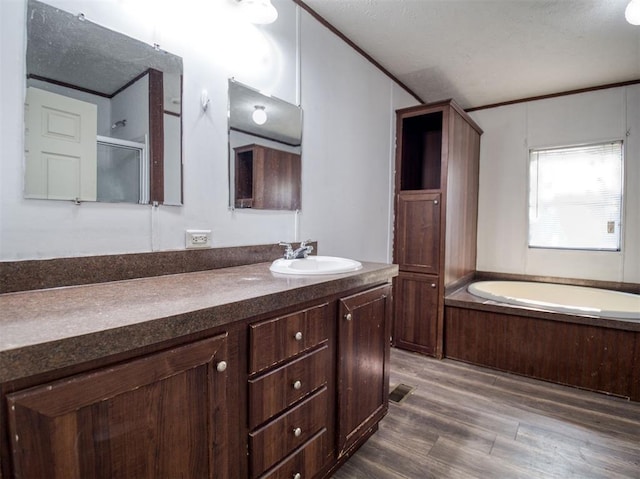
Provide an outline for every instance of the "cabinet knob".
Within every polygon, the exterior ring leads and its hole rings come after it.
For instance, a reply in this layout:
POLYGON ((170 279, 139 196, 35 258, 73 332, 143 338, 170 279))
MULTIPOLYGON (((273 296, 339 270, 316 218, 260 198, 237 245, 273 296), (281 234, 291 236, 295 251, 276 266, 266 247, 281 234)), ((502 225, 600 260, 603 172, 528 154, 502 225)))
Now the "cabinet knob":
POLYGON ((353 317, 352 314, 353 313, 348 313, 345 315, 345 319, 348 321, 351 321, 353 317))
POLYGON ((439 201, 438 200, 434 200, 434 205, 438 205, 439 203, 439 201))
POLYGON ((301 428, 297 427, 293 429, 293 433, 295 437, 297 437, 301 436, 302 432, 301 428))
POLYGON ((302 386, 302 385, 301 381, 297 380, 293 383, 293 388, 296 390, 300 390, 302 386))
POLYGON ((217 363, 216 368, 218 372, 224 372, 227 368, 227 362, 225 361, 221 361, 217 363))
POLYGON ((303 336, 302 332, 298 331, 299 332, 296 332, 294 336, 295 340, 300 341, 302 340, 303 336))
POLYGON ((298 472, 293 475, 293 479, 302 479, 302 477, 301 473, 298 472))
POLYGON ((436 283, 432 283, 431 286, 432 288, 436 288, 436 283))

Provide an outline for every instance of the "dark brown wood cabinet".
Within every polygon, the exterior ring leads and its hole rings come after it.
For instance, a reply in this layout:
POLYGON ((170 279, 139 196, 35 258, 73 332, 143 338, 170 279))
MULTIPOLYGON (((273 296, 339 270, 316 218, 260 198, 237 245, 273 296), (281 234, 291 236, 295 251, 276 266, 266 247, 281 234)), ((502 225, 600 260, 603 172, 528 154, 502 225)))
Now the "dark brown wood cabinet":
POLYGON ((333 354, 335 339, 335 309, 325 302, 293 313, 249 325, 249 405, 249 448, 250 478, 282 477, 283 471, 298 467, 289 476, 313 477, 333 459, 335 377, 333 371, 333 354))
POLYGON ((249 453, 251 478, 330 477, 331 473, 376 430, 378 423, 388 410, 390 340, 392 303, 391 284, 380 286, 300 311, 251 325, 249 341, 251 353, 249 384, 249 453))
POLYGON ((374 431, 378 423, 386 413, 388 406, 390 363, 389 365, 390 344, 391 285, 386 285, 339 300, 338 338, 338 454, 343 455, 359 444, 374 431))
POLYGON ((400 274, 395 283, 395 317, 393 331, 393 344, 399 347, 439 357, 443 356, 444 314, 444 291, 475 272, 479 154, 481 128, 452 100, 397 110, 395 206, 394 262, 399 264, 400 274))
POLYGON ((404 226, 398 232, 396 261, 402 266, 402 270, 436 275, 439 273, 440 241, 440 193, 408 192, 398 196, 397 207, 398 223, 404 226), (420 241, 415 240, 420 237, 420 241))
POLYGON ((355 288, 345 297, 340 293, 251 318, 199 333, 197 338, 174 338, 171 342, 154 345, 146 354, 131 352, 116 358, 104 358, 66 370, 47 373, 46 380, 31 377, 0 385, 7 409, 0 416, 4 436, 1 440, 3 478, 45 477, 55 479, 128 478, 261 479, 330 477, 343 461, 373 433, 388 407, 390 332, 392 300, 390 283, 378 284, 372 288, 355 288))
POLYGON ((439 295, 439 280, 438 276, 408 272, 401 272, 396 279, 396 295, 403 299, 396 307, 396 316, 405 319, 401 324, 397 323, 395 346, 433 356, 436 354, 435 347, 437 340, 437 316, 439 295), (406 318, 415 318, 407 322, 406 318))
POLYGON ((32 478, 73 479, 129 477, 142 478, 177 477, 198 479, 228 477, 227 444, 228 423, 226 390, 227 374, 227 335, 220 335, 112 367, 79 375, 7 395, 14 478, 32 478))
POLYGON ((301 208, 301 158, 299 154, 293 153, 255 144, 235 148, 235 190, 234 204, 236 208, 272 209, 277 210, 297 210, 301 208))

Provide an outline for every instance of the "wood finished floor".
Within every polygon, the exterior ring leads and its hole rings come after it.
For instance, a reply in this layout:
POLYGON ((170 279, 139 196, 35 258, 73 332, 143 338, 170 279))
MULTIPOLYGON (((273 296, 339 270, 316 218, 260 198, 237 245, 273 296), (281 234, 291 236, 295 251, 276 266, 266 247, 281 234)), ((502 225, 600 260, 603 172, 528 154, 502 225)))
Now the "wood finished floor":
POLYGON ((576 478, 627 478, 640 479, 640 404, 604 395, 556 385, 482 368, 451 360, 439 361, 392 348, 391 389, 402 382, 416 389, 399 404, 390 402, 389 412, 368 442, 334 474, 333 479, 384 478, 437 479, 576 478))

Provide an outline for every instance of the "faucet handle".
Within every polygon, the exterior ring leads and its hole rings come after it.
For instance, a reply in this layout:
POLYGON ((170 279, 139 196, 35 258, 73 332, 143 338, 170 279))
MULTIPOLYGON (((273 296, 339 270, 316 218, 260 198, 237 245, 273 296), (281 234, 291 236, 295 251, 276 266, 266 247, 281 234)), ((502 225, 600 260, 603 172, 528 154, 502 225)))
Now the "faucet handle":
POLYGON ((300 248, 304 250, 304 254, 303 252, 305 258, 310 254, 313 252, 314 248, 313 246, 307 244, 309 243, 313 241, 314 240, 309 239, 305 240, 300 243, 300 248))
POLYGON ((283 246, 285 246, 284 259, 292 259, 293 257, 293 252, 294 254, 293 248, 291 244, 287 242, 279 242, 278 245, 283 246))

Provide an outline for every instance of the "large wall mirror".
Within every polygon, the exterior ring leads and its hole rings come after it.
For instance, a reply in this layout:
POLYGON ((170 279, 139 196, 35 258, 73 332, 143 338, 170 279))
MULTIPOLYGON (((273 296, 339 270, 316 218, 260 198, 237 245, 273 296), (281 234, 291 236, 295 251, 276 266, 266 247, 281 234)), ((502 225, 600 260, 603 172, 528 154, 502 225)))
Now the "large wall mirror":
POLYGON ((182 205, 182 59, 160 49, 93 23, 80 14, 75 15, 35 0, 28 0, 26 52, 27 91, 25 110, 25 177, 24 194, 26 198, 177 205, 182 205))
POLYGON ((229 82, 229 173, 230 207, 272 210, 301 210, 301 173, 302 111, 300 107, 261 92, 232 79, 229 82))

